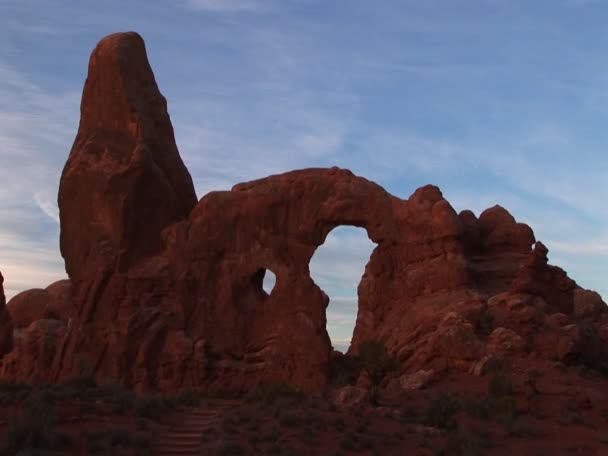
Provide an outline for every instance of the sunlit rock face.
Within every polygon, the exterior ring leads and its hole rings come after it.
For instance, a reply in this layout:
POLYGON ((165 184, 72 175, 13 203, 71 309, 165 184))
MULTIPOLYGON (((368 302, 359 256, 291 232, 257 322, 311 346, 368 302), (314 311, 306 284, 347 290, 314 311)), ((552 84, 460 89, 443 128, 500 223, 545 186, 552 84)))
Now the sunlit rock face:
MULTIPOLYGON (((457 214, 434 185, 418 189, 407 199, 398 199, 373 182, 340 168, 299 170, 237 185, 231 191, 211 192, 197 202, 190 176, 178 153, 164 97, 159 92, 140 36, 131 32, 106 36, 93 51, 82 99, 80 127, 61 178, 59 197, 62 253, 70 280, 19 298, 30 303, 30 312, 14 303, 20 324, 13 332, 20 343, 0 361, 1 376, 38 381, 57 381, 88 370, 101 379, 113 378, 134 389, 170 391, 193 387, 246 390, 262 382, 287 382, 307 390, 322 390, 328 381, 331 346, 326 329, 327 296, 310 278, 309 261, 331 230, 339 225, 361 226, 376 245, 358 288, 359 306, 350 354, 365 340, 383 340, 390 354, 398 359, 401 373, 425 370, 439 376, 447 367, 468 371, 489 355, 524 356, 532 352, 551 359, 602 355, 608 335, 605 307, 594 295, 583 295, 563 271, 547 264, 547 249, 535 240, 532 230, 498 205, 485 211, 477 218, 470 210, 457 214), (269 295, 262 288, 266 270, 276 274, 276 285, 269 295), (51 303, 59 310, 49 314, 51 303)), ((4 302, 0 306, 0 337, 9 325, 2 325, 4 302)))

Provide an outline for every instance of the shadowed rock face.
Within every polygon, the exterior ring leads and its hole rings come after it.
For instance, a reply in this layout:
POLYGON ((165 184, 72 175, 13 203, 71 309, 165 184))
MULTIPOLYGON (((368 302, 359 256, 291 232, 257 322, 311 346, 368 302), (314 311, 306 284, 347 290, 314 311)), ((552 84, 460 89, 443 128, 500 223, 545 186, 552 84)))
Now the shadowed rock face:
POLYGON ((59 203, 61 226, 61 250, 66 262, 66 270, 73 281, 88 276, 88 271, 103 269, 112 270, 117 267, 125 271, 144 257, 161 250, 161 231, 170 224, 185 218, 196 204, 197 200, 191 178, 178 153, 164 97, 160 94, 146 55, 144 41, 135 33, 124 33, 107 36, 99 43, 92 53, 81 103, 81 119, 77 135, 61 178, 59 194, 59 203))
POLYGON ((211 192, 196 203, 192 181, 178 154, 164 98, 159 92, 146 57, 143 40, 133 32, 105 37, 93 51, 83 94, 80 128, 60 181, 59 200, 61 220, 61 249, 71 283, 23 294, 19 299, 31 303, 31 314, 15 304, 15 316, 19 315, 20 355, 14 350, 3 358, 0 369, 3 376, 53 382, 87 370, 102 378, 115 378, 136 389, 172 391, 188 387, 247 389, 261 382, 288 382, 310 391, 327 385, 331 345, 326 329, 327 295, 311 280, 308 262, 334 226, 351 225, 364 228, 376 246, 358 288, 359 310, 350 353, 356 353, 361 341, 382 339, 405 371, 475 368, 480 359, 499 353, 521 356, 535 350, 552 360, 559 345, 564 359, 575 359, 591 343, 571 327, 580 315, 597 333, 594 356, 608 334, 603 303, 593 294, 577 294, 578 286, 559 269, 547 264, 546 248, 535 241, 533 232, 498 205, 483 212, 478 219, 470 210, 457 214, 435 186, 420 187, 406 201, 391 195, 378 185, 339 168, 299 170, 237 185, 231 191, 211 192), (42 361, 27 350, 43 338, 56 341, 50 349, 45 344, 42 361), (261 288, 266 269, 274 272, 278 281, 269 296, 261 288), (62 302, 58 317, 49 318, 44 312, 52 303, 62 302))
POLYGON ((4 278, 0 272, 0 358, 11 350, 12 346, 12 324, 11 319, 6 309, 6 300, 3 286, 4 282, 4 278))

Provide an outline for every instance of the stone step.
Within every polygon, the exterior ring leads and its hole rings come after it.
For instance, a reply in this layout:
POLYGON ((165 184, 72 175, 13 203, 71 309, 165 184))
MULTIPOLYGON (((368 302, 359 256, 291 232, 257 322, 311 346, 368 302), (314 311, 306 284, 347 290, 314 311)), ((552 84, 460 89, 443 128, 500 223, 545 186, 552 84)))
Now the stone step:
POLYGON ((169 428, 169 432, 178 431, 195 431, 203 427, 208 427, 215 424, 220 422, 213 420, 215 421, 210 421, 191 423, 186 424, 188 425, 180 424, 174 425, 169 428))
POLYGON ((194 455, 198 456, 201 454, 201 450, 200 446, 195 449, 179 449, 165 448, 167 449, 160 448, 156 448, 153 454, 165 456, 181 456, 194 455))
POLYGON ((169 435, 161 437, 156 441, 169 444, 178 443, 184 443, 201 442, 202 438, 201 434, 185 435, 169 435))
POLYGON ((157 434, 156 440, 153 446, 155 453, 160 456, 201 456, 204 435, 212 429, 220 426, 223 414, 235 406, 241 403, 240 401, 217 401, 206 405, 200 408, 189 408, 183 411, 180 416, 172 419, 170 427, 163 432, 157 434))
POLYGON ((188 450, 200 450, 200 449, 204 442, 198 441, 184 442, 178 443, 180 442, 169 442, 159 441, 155 443, 155 447, 161 451, 161 455, 164 451, 175 450, 185 451, 188 450))
POLYGON ((202 442, 177 445, 172 443, 173 444, 166 444, 159 442, 156 446, 157 450, 162 453, 161 454, 167 451, 187 451, 200 450, 202 442))
POLYGON ((207 414, 202 414, 198 415, 192 414, 185 415, 180 418, 179 417, 179 421, 182 421, 194 419, 211 419, 216 418, 221 415, 217 413, 211 413, 207 414))
POLYGON ((193 417, 181 420, 173 424, 185 423, 183 424, 188 424, 192 423, 197 424, 203 422, 208 422, 215 421, 219 418, 216 416, 214 417, 193 417))

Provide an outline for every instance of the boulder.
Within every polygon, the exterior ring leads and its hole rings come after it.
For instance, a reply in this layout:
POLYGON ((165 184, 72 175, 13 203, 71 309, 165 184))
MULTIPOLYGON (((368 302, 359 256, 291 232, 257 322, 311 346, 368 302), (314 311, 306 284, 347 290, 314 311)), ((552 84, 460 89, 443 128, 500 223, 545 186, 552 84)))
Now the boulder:
POLYGON ((399 386, 402 390, 416 390, 421 389, 427 386, 433 379, 435 375, 435 371, 431 369, 429 370, 420 370, 413 373, 407 374, 402 375, 398 380, 399 386))
POLYGON ((0 365, 0 377, 13 381, 32 383, 48 383, 52 381, 52 369, 60 344, 64 337, 67 329, 65 323, 59 320, 51 319, 38 319, 30 324, 27 328, 21 328, 15 329, 14 345, 12 351, 4 356, 0 365))
POLYGON ((6 307, 11 317, 14 328, 25 328, 34 322, 40 319, 54 319, 66 321, 74 315, 75 309, 73 306, 71 295, 71 284, 70 280, 60 280, 50 285, 45 289, 34 289, 26 290, 17 294, 7 303, 6 307))
POLYGON ((608 372, 608 344, 603 340, 595 327, 585 322, 564 326, 561 330, 557 345, 557 359, 567 365, 582 364, 602 372, 608 372))
POLYGON ((349 385, 338 389, 333 394, 333 404, 340 408, 346 408, 368 404, 370 401, 370 392, 365 389, 349 385))
POLYGON ((523 354, 526 349, 526 343, 516 332, 510 329, 499 327, 492 332, 488 338, 487 347, 488 354, 494 355, 517 354, 523 354))
POLYGON ((50 297, 46 290, 42 289, 31 289, 19 293, 12 298, 7 304, 7 309, 13 322, 14 328, 25 328, 35 321, 44 318, 46 310, 50 301, 50 297))
POLYGON ((598 293, 593 291, 592 291, 579 288, 574 290, 573 311, 575 318, 584 318, 589 317, 593 318, 608 310, 606 304, 598 293))

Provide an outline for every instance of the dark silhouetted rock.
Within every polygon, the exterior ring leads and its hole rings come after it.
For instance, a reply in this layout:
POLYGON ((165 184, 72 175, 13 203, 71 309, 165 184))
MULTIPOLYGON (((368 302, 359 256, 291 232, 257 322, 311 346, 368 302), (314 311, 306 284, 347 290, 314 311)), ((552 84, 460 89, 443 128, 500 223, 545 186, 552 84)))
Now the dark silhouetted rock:
POLYGON ((15 328, 23 328, 28 326, 35 321, 44 317, 50 298, 46 290, 40 289, 31 289, 22 292, 16 295, 10 300, 6 306, 12 321, 15 328))
POLYGON ((138 34, 131 32, 111 35, 103 39, 92 52, 81 104, 81 118, 77 135, 61 177, 59 193, 59 203, 61 226, 61 249, 69 276, 75 281, 88 280, 93 272, 121 268, 124 272, 147 255, 159 252, 161 248, 161 231, 174 222, 185 219, 197 202, 192 180, 178 153, 165 99, 159 91, 147 59, 144 42, 138 34))
POLYGON ((12 343, 13 335, 12 337, 13 328, 10 316, 6 309, 6 300, 3 287, 4 279, 0 271, 0 360, 4 354, 9 352, 12 348, 12 343))

